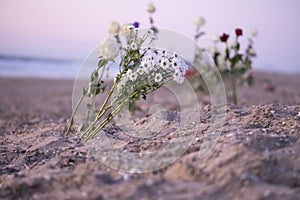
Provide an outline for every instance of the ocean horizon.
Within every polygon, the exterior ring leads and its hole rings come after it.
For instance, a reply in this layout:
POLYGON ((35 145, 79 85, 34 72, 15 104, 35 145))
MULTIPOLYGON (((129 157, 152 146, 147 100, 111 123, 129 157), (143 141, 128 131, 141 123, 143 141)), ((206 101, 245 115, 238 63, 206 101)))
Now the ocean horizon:
MULTIPOLYGON (((26 56, 10 55, 6 55, 0 54, 0 77, 5 77, 28 78, 53 78, 72 79, 76 78, 77 74, 80 70, 84 60, 74 59, 49 58, 35 57, 26 56)), ((300 73, 299 71, 291 71, 286 68, 283 68, 279 70, 271 70, 267 68, 256 68, 254 67, 253 71, 262 71, 271 73, 298 74, 300 73)))
POLYGON ((53 58, 45 58, 24 56, 10 55, 0 55, 0 77, 24 77, 31 78, 29 77, 36 78, 62 78, 73 79, 76 77, 77 73, 80 68, 81 64, 80 60, 63 59, 53 58))

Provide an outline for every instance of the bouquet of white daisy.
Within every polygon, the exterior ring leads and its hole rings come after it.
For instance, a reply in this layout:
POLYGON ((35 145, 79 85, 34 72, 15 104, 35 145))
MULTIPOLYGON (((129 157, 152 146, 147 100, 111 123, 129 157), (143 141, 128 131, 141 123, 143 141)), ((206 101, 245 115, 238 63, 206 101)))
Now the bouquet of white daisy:
POLYGON ((88 86, 83 90, 83 94, 73 112, 70 125, 66 133, 69 132, 74 120, 74 116, 78 107, 84 98, 91 98, 93 101, 87 105, 89 114, 87 114, 87 118, 84 123, 80 126, 80 131, 82 131, 81 138, 85 140, 91 139, 115 117, 124 107, 129 106, 139 99, 146 99, 147 94, 151 93, 161 87, 168 82, 173 81, 180 84, 184 82, 184 76, 188 68, 186 61, 175 53, 151 47, 152 42, 156 39, 157 35, 151 28, 147 30, 138 29, 138 23, 133 23, 132 25, 128 25, 120 31, 120 27, 116 22, 112 22, 109 32, 112 36, 104 40, 100 46, 100 54, 97 68, 92 72, 88 86), (112 62, 118 63, 118 71, 103 103, 98 110, 92 106, 97 95, 103 92, 108 88, 103 79, 103 73, 110 67, 112 62), (95 117, 91 120, 91 116, 95 117))

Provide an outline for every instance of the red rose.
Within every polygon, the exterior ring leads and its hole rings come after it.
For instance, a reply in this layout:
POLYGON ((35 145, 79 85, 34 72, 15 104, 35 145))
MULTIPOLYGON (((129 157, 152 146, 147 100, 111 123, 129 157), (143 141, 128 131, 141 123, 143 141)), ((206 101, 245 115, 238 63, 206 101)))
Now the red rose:
POLYGON ((243 32, 242 33, 242 29, 238 28, 235 30, 235 32, 237 37, 242 36, 243 32))
POLYGON ((229 37, 229 35, 224 33, 222 34, 224 35, 220 36, 220 40, 223 42, 227 42, 227 40, 229 37))
POLYGON ((187 77, 189 77, 193 75, 197 72, 195 69, 188 69, 185 74, 184 76, 187 77))

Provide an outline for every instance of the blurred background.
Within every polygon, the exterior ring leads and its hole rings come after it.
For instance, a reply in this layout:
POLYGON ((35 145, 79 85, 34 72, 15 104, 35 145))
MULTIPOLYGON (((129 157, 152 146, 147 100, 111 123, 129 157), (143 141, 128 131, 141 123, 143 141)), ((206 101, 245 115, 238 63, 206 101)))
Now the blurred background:
MULTIPOLYGON (((0 76, 60 77, 74 79, 81 63, 88 54, 108 35, 107 31, 111 21, 115 20, 122 24, 130 22, 139 21, 141 27, 149 27, 148 14, 145 9, 150 0, 119 1, 115 0, 106 1, 94 0, 85 1, 81 0, 29 0, 25 1, 17 0, 1 0, 0 5, 0 76)), ((250 1, 230 0, 223 1, 211 0, 193 0, 185 1, 181 0, 175 1, 167 0, 161 1, 152 1, 157 9, 153 16, 156 24, 159 28, 170 29, 181 33, 193 39, 195 28, 194 21, 198 16, 203 16, 206 22, 202 29, 206 33, 199 41, 199 45, 207 46, 212 44, 211 35, 220 35, 224 32, 234 35, 234 28, 242 28, 245 35, 249 35, 253 28, 258 29, 258 36, 255 40, 255 46, 258 56, 254 61, 253 66, 255 70, 262 70, 271 72, 300 73, 300 68, 297 63, 300 50, 300 26, 297 25, 300 18, 300 0, 294 0, 254 0, 250 1)))

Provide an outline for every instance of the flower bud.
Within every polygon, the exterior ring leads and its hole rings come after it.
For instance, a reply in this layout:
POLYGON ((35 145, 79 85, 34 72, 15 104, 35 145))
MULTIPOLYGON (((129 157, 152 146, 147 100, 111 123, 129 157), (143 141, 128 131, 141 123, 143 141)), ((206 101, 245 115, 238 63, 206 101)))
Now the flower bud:
POLYGON ((135 22, 132 24, 135 28, 139 28, 140 23, 139 22, 135 22))
POLYGON ((249 55, 254 56, 256 56, 256 52, 255 49, 251 48, 248 50, 249 55))
POLYGON ((198 28, 204 25, 205 23, 205 19, 202 17, 198 17, 195 21, 196 28, 197 26, 198 28))
POLYGON ((224 32, 222 36, 220 36, 220 39, 221 41, 226 43, 229 37, 229 35, 225 33, 224 32))
POLYGON ((257 30, 258 29, 253 29, 251 32, 251 36, 254 37, 256 37, 258 33, 257 30))
POLYGON ((112 21, 109 28, 109 32, 108 30, 109 34, 111 34, 113 36, 117 36, 119 34, 120 28, 120 24, 119 26, 118 22, 114 21, 112 21))
POLYGON ((235 32, 237 37, 244 35, 243 34, 243 33, 242 29, 238 28, 235 30, 235 32))
POLYGON ((124 24, 121 29, 120 34, 125 37, 127 37, 131 34, 130 33, 129 27, 133 25, 128 23, 126 24, 124 24))
POLYGON ((146 11, 150 13, 154 13, 156 9, 153 3, 151 2, 147 5, 146 10, 146 11))
POLYGON ((215 35, 211 37, 212 41, 215 43, 219 42, 220 40, 219 36, 215 35))

